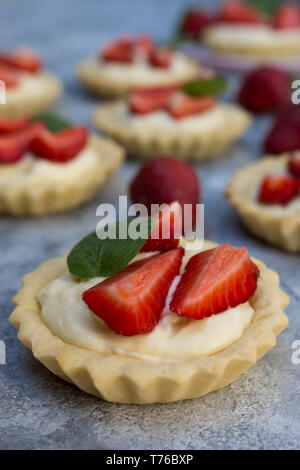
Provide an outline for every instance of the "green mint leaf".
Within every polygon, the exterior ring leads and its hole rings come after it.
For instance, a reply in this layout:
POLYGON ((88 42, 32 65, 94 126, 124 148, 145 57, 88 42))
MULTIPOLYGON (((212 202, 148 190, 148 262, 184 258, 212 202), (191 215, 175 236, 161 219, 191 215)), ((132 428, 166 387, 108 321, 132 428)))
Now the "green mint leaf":
POLYGON ((58 132, 67 128, 69 128, 73 126, 73 124, 64 118, 56 114, 49 112, 43 112, 36 114, 32 119, 35 121, 39 120, 44 122, 49 130, 52 132, 58 132))
POLYGON ((271 15, 274 14, 277 9, 279 5, 279 0, 247 0, 247 3, 254 7, 257 10, 263 14, 267 15, 271 15))
POLYGON ((191 81, 187 83, 182 86, 182 91, 189 95, 193 97, 198 97, 212 95, 218 95, 225 91, 227 86, 227 81, 225 77, 219 76, 215 76, 209 79, 196 79, 191 81))
POLYGON ((138 253, 150 235, 153 221, 150 216, 145 218, 140 218, 141 223, 136 225, 142 225, 146 230, 142 233, 143 237, 135 239, 130 237, 130 223, 136 223, 137 219, 133 219, 125 225, 125 221, 118 222, 105 226, 101 231, 102 233, 107 232, 116 234, 118 238, 112 239, 113 238, 100 239, 95 232, 91 233, 80 241, 72 250, 68 256, 67 261, 69 271, 75 276, 81 279, 89 279, 101 276, 106 277, 111 276, 123 270, 138 253), (126 238, 120 238, 121 230, 125 231, 126 238))

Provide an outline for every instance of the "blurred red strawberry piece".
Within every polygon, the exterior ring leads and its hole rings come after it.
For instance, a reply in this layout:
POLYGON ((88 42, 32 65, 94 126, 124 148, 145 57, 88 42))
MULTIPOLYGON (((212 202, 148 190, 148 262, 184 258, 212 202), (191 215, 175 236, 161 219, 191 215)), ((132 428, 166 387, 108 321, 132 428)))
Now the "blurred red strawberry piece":
POLYGON ((221 22, 253 24, 262 23, 262 18, 259 12, 254 7, 250 5, 245 2, 238 0, 226 0, 223 5, 220 14, 219 19, 221 22))
POLYGON ((299 180, 293 177, 285 175, 275 174, 270 174, 265 176, 265 177, 261 184, 258 196, 258 201, 263 203, 272 204, 286 204, 296 196, 299 192, 300 184, 299 180))
POLYGON ((184 273, 173 295, 170 305, 170 310, 178 315, 195 319, 202 319, 225 311, 231 307, 235 307, 249 300, 255 292, 257 286, 258 272, 258 267, 251 261, 246 247, 238 248, 233 247, 228 244, 224 244, 212 249, 201 252, 190 259, 187 265, 184 273))
POLYGON ((192 9, 187 12, 184 17, 180 29, 181 33, 186 36, 193 38, 197 38, 201 37, 202 33, 203 33, 204 29, 212 24, 216 21, 215 16, 210 12, 198 9, 192 9))
POLYGON ((263 146, 265 152, 272 154, 279 154, 284 152, 288 152, 300 149, 300 106, 291 104, 286 106, 274 121, 265 139, 263 146))
POLYGON ((36 156, 58 163, 65 163, 75 158, 84 147, 86 144, 88 136, 87 128, 78 126, 66 129, 56 133, 53 133, 48 130, 44 130, 41 134, 32 141, 31 149, 36 156))
POLYGON ((158 49, 153 49, 153 50, 150 54, 149 59, 151 64, 155 67, 166 68, 170 67, 173 53, 169 50, 165 48, 156 48, 158 49))
POLYGON ((298 151, 299 152, 294 152, 291 156, 288 162, 288 168, 290 173, 299 178, 300 178, 300 152, 298 151))
MULTIPOLYGON (((200 183, 198 179, 197 174, 192 166, 184 162, 171 157, 162 157, 146 163, 139 171, 132 181, 130 187, 130 195, 133 202, 144 204, 151 211, 151 204, 170 204, 176 200, 181 205, 183 218, 184 216, 184 204, 192 204, 192 220, 190 225, 194 225, 196 221, 196 206, 200 201, 200 183)), ((185 226, 186 231, 190 228, 185 226)))
POLYGON ((17 161, 21 159, 27 150, 28 151, 34 138, 36 138, 40 133, 44 131, 45 127, 44 123, 40 122, 37 122, 30 125, 26 128, 21 130, 11 132, 5 135, 0 136, 0 163, 12 163, 17 161))
POLYGON ((132 39, 128 38, 122 38, 109 44, 100 52, 100 57, 105 61, 112 61, 130 63, 133 61, 134 55, 134 45, 132 39))
POLYGON ((30 117, 24 117, 15 119, 9 118, 0 117, 0 134, 6 134, 8 133, 17 131, 22 130, 29 126, 30 121, 30 117))
POLYGON ((137 89, 132 91, 129 96, 128 103, 130 109, 133 113, 140 114, 146 114, 166 107, 169 100, 176 88, 174 87, 158 87, 160 88, 142 89, 137 89))
POLYGON ((274 17, 273 24, 275 28, 280 29, 292 29, 300 27, 300 9, 299 5, 295 2, 284 2, 278 9, 274 17))
POLYGON ((0 64, 5 64, 13 68, 26 72, 31 73, 35 73, 39 71, 43 67, 43 63, 41 58, 31 50, 28 48, 22 48, 12 53, 0 52, 0 64))
POLYGON ((183 255, 183 249, 179 248, 165 253, 148 257, 130 264, 122 271, 84 292, 82 298, 92 312, 103 320, 115 333, 125 336, 131 336, 151 331, 159 320, 164 307, 169 289, 174 278, 179 272, 183 255))
POLYGON ((172 117, 178 119, 186 117, 192 115, 201 113, 210 109, 215 106, 217 100, 214 96, 192 97, 186 94, 178 92, 173 95, 168 104, 168 110, 172 117))
POLYGON ((3 64, 0 61, 0 79, 4 82, 7 89, 15 87, 19 84, 19 73, 12 68, 8 66, 3 64))
POLYGON ((265 113, 274 111, 281 107, 288 102, 291 91, 290 80, 288 74, 279 68, 271 67, 266 67, 256 69, 248 74, 243 82, 240 90, 238 94, 238 102, 246 109, 255 113, 265 113))

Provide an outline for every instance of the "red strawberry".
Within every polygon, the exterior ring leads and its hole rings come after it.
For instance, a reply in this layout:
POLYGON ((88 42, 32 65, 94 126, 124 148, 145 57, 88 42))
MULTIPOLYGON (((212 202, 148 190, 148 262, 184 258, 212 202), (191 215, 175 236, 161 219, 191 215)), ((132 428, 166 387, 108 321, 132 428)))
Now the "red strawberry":
POLYGON ((152 38, 149 35, 145 34, 144 35, 140 35, 134 42, 135 48, 142 51, 147 57, 150 56, 150 55, 156 47, 154 42, 152 38))
POLYGON ((33 140, 45 130, 45 124, 42 122, 37 122, 32 124, 26 128, 21 130, 12 132, 6 135, 0 136, 0 163, 12 163, 17 161, 21 159, 24 154, 30 147, 33 140))
POLYGON ((245 23, 256 24, 261 22, 262 20, 260 13, 256 9, 250 5, 239 0, 226 0, 221 11, 219 20, 224 22, 235 23, 245 23))
POLYGON ((280 29, 291 29, 300 27, 300 9, 298 3, 291 2, 287 2, 280 6, 277 11, 274 18, 273 24, 275 28, 280 29))
POLYGON ((181 33, 185 36, 196 38, 200 38, 205 28, 213 24, 216 20, 213 14, 209 12, 198 9, 194 9, 187 12, 184 17, 182 23, 180 27, 181 33))
POLYGON ((267 153, 275 154, 279 154, 284 152, 288 152, 300 149, 300 106, 294 105, 288 105, 279 115, 275 120, 265 139, 263 147, 267 153))
POLYGON ((175 87, 159 87, 161 88, 143 89, 139 89, 135 90, 130 93, 129 98, 128 104, 130 109, 133 113, 140 114, 146 114, 166 107, 169 100, 173 93, 174 93, 175 87))
POLYGON ((86 144, 88 136, 88 130, 84 127, 71 127, 56 133, 52 133, 47 129, 32 141, 31 148, 34 154, 41 158, 60 163, 64 163, 76 157, 86 144))
POLYGON ((267 174, 261 184, 258 196, 258 201, 262 203, 271 204, 286 204, 291 200, 299 193, 300 185, 300 181, 293 177, 285 175, 275 174, 267 174))
POLYGON ((37 56, 34 52, 26 48, 22 48, 12 53, 0 52, 0 62, 14 68, 30 73, 34 73, 39 71, 43 67, 43 63, 40 57, 37 56))
POLYGON ((291 173, 295 176, 299 178, 300 178, 300 152, 294 152, 291 156, 288 162, 288 168, 290 172, 291 173))
POLYGON ((22 130, 29 126, 30 120, 30 118, 28 117, 19 118, 15 119, 7 118, 0 117, 0 134, 6 134, 8 133, 22 130))
POLYGON ((171 157, 162 157, 146 163, 140 170, 132 181, 130 187, 130 195, 133 202, 145 204, 148 210, 151 210, 151 204, 169 204, 177 200, 181 206, 183 211, 185 204, 192 204, 193 225, 196 220, 196 206, 200 198, 200 184, 196 173, 192 166, 184 162, 171 157))
POLYGON ((171 51, 165 48, 156 48, 151 52, 149 57, 151 65, 155 67, 166 68, 170 67, 171 63, 172 55, 173 55, 171 51))
POLYGON ((258 271, 258 267, 251 261, 246 247, 238 248, 233 247, 228 244, 224 244, 217 247, 200 253, 192 257, 188 263, 185 271, 176 289, 170 304, 170 310, 178 315, 195 319, 202 319, 206 317, 226 311, 229 307, 234 307, 247 301, 254 293, 257 287, 258 271))
POLYGON ((182 233, 182 213, 180 204, 178 202, 174 202, 154 215, 154 227, 149 238, 143 246, 141 250, 142 252, 157 251, 167 251, 178 247, 180 237, 182 233))
POLYGON ((100 56, 104 61, 122 62, 131 63, 134 57, 134 48, 133 41, 129 38, 122 38, 118 40, 111 43, 107 46, 101 51, 100 56))
POLYGON ((242 85, 238 95, 238 100, 241 105, 250 111, 257 113, 271 112, 277 109, 287 103, 291 92, 290 85, 290 80, 288 74, 282 70, 274 67, 261 67, 251 72, 246 77, 242 85))
POLYGON ((0 63, 0 80, 3 81, 8 89, 11 88, 16 87, 19 83, 19 73, 10 67, 9 67, 0 63))
POLYGON ((215 106, 216 102, 216 98, 212 96, 208 96, 200 97, 195 98, 181 92, 177 92, 170 100, 168 104, 168 110, 172 117, 178 119, 186 117, 190 115, 198 114, 208 110, 215 106))
POLYGON ((82 298, 92 312, 103 320, 108 326, 112 330, 116 333, 126 336, 131 336, 151 331, 159 320, 163 309, 165 305, 167 295, 171 284, 175 276, 178 275, 183 255, 183 249, 179 248, 165 253, 152 256, 132 263, 119 273, 107 279, 95 286, 84 292, 82 298))

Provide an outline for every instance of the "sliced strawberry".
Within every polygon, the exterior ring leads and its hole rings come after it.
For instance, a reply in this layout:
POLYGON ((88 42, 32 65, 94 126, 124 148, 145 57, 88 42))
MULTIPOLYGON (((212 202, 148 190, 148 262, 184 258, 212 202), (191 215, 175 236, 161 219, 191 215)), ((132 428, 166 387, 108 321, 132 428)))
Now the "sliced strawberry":
POLYGON ((293 177, 285 175, 274 174, 270 174, 265 176, 264 180, 262 182, 258 195, 258 201, 263 203, 270 204, 286 204, 291 200, 299 193, 300 185, 300 181, 293 177))
POLYGON ((134 56, 134 44, 131 38, 122 38, 107 45, 100 54, 100 58, 101 58, 105 61, 119 62, 132 63, 134 56))
POLYGON ((0 117, 0 134, 6 134, 8 133, 22 130, 28 127, 30 122, 30 118, 28 117, 19 118, 15 119, 7 118, 0 117))
POLYGON ((215 16, 211 13, 206 11, 201 10, 197 8, 198 9, 189 10, 185 15, 181 24, 180 29, 181 33, 185 36, 195 38, 199 38, 202 34, 206 27, 207 27, 214 23, 216 20, 215 16))
POLYGON ((186 269, 175 291, 170 304, 170 310, 178 315, 195 319, 202 319, 206 317, 226 311, 229 307, 235 307, 240 304, 245 303, 254 293, 257 287, 258 271, 258 267, 251 261, 246 247, 238 248, 233 247, 228 244, 224 244, 217 247, 200 253, 192 257, 187 264, 186 269))
POLYGON ((217 100, 214 96, 210 96, 198 97, 196 98, 180 92, 175 93, 168 103, 168 110, 172 117, 178 119, 186 117, 195 114, 199 114, 208 110, 215 106, 217 100))
POLYGON ((243 2, 239 0, 226 0, 223 5, 223 7, 221 11, 219 20, 223 22, 235 23, 256 24, 261 22, 262 20, 260 13, 256 9, 250 5, 243 2))
POLYGON ((30 73, 35 73, 39 71, 43 67, 43 63, 40 57, 35 54, 34 52, 26 48, 22 48, 12 53, 0 52, 0 63, 5 64, 13 68, 30 73))
POLYGON ((121 272, 107 279, 95 286, 84 292, 82 298, 92 312, 103 320, 108 326, 112 330, 116 333, 126 336, 131 336, 151 331, 159 320, 163 309, 165 305, 167 295, 171 284, 175 276, 178 275, 183 255, 183 249, 179 248, 165 253, 156 255, 134 262, 128 266, 121 272))
POLYGON ((19 73, 10 67, 6 65, 0 63, 0 80, 3 81, 8 89, 16 87, 19 83, 19 73))
POLYGON ((166 68, 170 67, 173 54, 171 51, 165 48, 158 48, 156 49, 152 49, 154 50, 150 53, 150 57, 149 57, 151 65, 155 67, 166 68))
POLYGON ((281 5, 278 9, 275 15, 274 19, 273 24, 276 29, 292 29, 300 27, 300 9, 298 4, 294 2, 286 2, 281 5))
POLYGON ((299 178, 300 178, 300 152, 294 152, 291 156, 288 162, 288 168, 290 172, 291 173, 295 176, 299 178))
POLYGON ((170 98, 174 92, 175 87, 159 87, 161 88, 145 89, 139 89, 135 90, 130 93, 129 98, 128 104, 130 109, 133 113, 140 114, 146 114, 166 107, 170 98))
POLYGON ((155 44, 150 35, 144 34, 145 35, 140 35, 134 42, 135 48, 142 51, 147 57, 153 52, 156 48, 155 44))
POLYGON ((32 141, 42 133, 45 129, 45 124, 42 122, 37 122, 30 125, 26 128, 21 130, 12 132, 6 135, 0 136, 0 163, 12 163, 17 161, 21 159, 25 152, 28 151, 31 145, 32 141))
POLYGON ((19 146, 16 140, 9 136, 0 136, 0 164, 14 163, 20 160, 23 156, 24 152, 21 146, 19 146))
POLYGON ((174 202, 154 215, 154 226, 151 235, 141 249, 142 252, 159 251, 167 251, 178 247, 180 237, 182 233, 182 213, 180 204, 178 202, 174 202))
MULTIPOLYGON (((150 212, 152 204, 170 204, 174 201, 178 201, 181 206, 183 217, 184 218, 184 207, 186 203, 192 206, 192 226, 196 221, 196 209, 200 199, 200 181, 194 168, 189 164, 172 157, 161 157, 146 163, 139 171, 132 181, 130 187, 130 195, 133 202, 144 204, 150 212)), ((186 226, 184 228, 188 233, 190 227, 186 226)))
POLYGON ((64 163, 69 161, 76 157, 86 144, 88 136, 88 130, 84 127, 71 127, 56 133, 52 133, 47 129, 32 141, 31 148, 34 154, 41 158, 60 163, 64 163))

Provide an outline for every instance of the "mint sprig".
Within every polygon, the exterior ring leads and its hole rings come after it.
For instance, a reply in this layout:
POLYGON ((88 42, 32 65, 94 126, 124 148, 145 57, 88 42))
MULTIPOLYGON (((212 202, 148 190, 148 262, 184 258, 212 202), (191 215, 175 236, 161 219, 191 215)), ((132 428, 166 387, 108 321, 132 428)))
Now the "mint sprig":
POLYGON ((267 15, 271 15, 274 14, 277 9, 279 5, 279 0, 247 0, 247 3, 263 14, 267 15))
POLYGON ((153 221, 151 217, 140 218, 140 225, 144 224, 146 228, 143 238, 133 239, 130 235, 130 221, 122 227, 122 222, 118 222, 108 225, 103 228, 103 232, 109 232, 114 229, 117 236, 115 239, 111 238, 101 239, 97 236, 96 232, 93 232, 81 240, 72 250, 68 256, 67 262, 70 273, 78 278, 87 280, 92 278, 101 276, 106 277, 111 276, 123 270, 129 263, 140 251, 142 247, 145 243, 151 232, 153 221), (126 228, 126 238, 121 238, 122 229, 126 228))
POLYGON ((182 91, 189 95, 193 97, 199 97, 211 95, 218 95, 222 93, 226 90, 227 86, 227 81, 225 77, 219 76, 215 76, 209 79, 196 79, 191 81, 187 83, 182 86, 182 91))
POLYGON ((64 118, 54 113, 48 112, 42 112, 35 115, 31 118, 35 121, 43 121, 48 129, 52 132, 58 132, 67 128, 69 128, 73 126, 71 122, 64 118))

